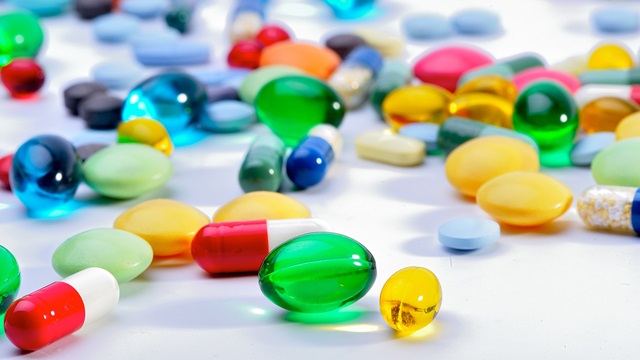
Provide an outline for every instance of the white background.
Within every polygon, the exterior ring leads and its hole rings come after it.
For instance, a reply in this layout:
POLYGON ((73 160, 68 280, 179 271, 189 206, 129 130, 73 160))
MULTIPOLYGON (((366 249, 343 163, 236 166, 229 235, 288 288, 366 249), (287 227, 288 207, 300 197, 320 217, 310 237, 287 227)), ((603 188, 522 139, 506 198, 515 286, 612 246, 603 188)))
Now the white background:
MULTIPOLYGON (((436 229, 441 222, 465 215, 487 217, 475 204, 459 196, 446 181, 441 157, 429 157, 423 165, 412 168, 398 168, 359 159, 354 153, 354 137, 365 130, 385 127, 368 107, 347 115, 340 129, 345 139, 344 152, 323 184, 308 190, 287 194, 308 205, 313 215, 331 223, 336 231, 352 237, 365 244, 378 260, 378 279, 369 293, 360 301, 342 311, 349 321, 323 316, 307 319, 308 324, 270 303, 260 292, 255 275, 212 279, 187 259, 157 262, 139 278, 122 286, 122 299, 111 316, 40 351, 25 355, 0 336, 0 358, 13 357, 72 359, 170 358, 287 358, 556 359, 640 359, 640 245, 637 238, 587 231, 576 214, 575 201, 568 213, 547 226, 535 229, 502 228, 502 236, 494 247, 466 253, 447 251, 437 242, 436 229), (441 280, 444 296, 441 311, 433 324, 410 337, 398 338, 379 316, 378 295, 388 276, 406 266, 422 266, 431 269, 441 280)), ((128 202, 103 199, 82 184, 76 198, 76 210, 64 217, 46 220, 29 218, 20 202, 8 191, 0 191, 0 243, 14 253, 22 269, 21 296, 59 279, 50 264, 52 253, 62 241, 82 231, 109 226, 122 211, 146 199, 167 197, 193 205, 210 215, 220 206, 242 194, 236 175, 248 145, 262 126, 255 126, 250 133, 213 135, 196 144, 178 148, 172 157, 176 172, 164 188, 128 202)), ((328 32, 366 23, 399 35, 401 17, 419 10, 448 14, 472 6, 499 12, 506 32, 490 39, 453 36, 449 41, 479 46, 498 58, 526 51, 540 52, 551 64, 573 55, 584 54, 605 37, 592 32, 588 20, 591 9, 614 2, 550 1, 462 1, 380 0, 378 10, 366 19, 348 22, 335 20, 319 0, 272 0, 268 17, 287 24, 300 40, 320 40, 328 32)), ((94 40, 90 24, 67 15, 43 20, 49 42, 39 58, 47 72, 47 84, 37 101, 15 101, 0 95, 0 154, 12 152, 29 137, 46 133, 59 134, 78 143, 97 138, 113 142, 114 132, 87 132, 81 120, 68 116, 62 105, 61 89, 67 84, 89 76, 91 67, 107 59, 134 61, 128 45, 100 45, 94 40)), ((214 59, 209 67, 224 67, 228 46, 223 27, 231 0, 204 1, 195 19, 194 31, 189 37, 209 43, 214 49, 214 59)), ((576 196, 594 182, 589 169, 564 168, 541 170, 568 184, 576 196)), ((418 54, 446 41, 409 43, 405 56, 411 62, 418 54)), ((637 52, 640 35, 612 36, 637 52)), ((640 3, 628 1, 618 3, 640 11, 640 3)), ((154 21, 143 24, 150 29, 161 24, 154 21)))

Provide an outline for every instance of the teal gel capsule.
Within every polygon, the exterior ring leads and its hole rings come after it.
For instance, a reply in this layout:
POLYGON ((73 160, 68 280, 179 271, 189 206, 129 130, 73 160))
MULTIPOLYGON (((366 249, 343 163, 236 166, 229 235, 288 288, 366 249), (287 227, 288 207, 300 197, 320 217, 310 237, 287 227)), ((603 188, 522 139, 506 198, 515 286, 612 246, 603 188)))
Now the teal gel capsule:
POLYGON ((463 74, 460 78, 457 85, 459 87, 465 83, 481 75, 498 75, 508 79, 512 78, 516 74, 525 70, 538 67, 544 67, 546 62, 538 55, 534 53, 525 53, 497 61, 495 63, 477 68, 463 74))
POLYGON ((627 85, 636 85, 640 84, 640 69, 630 69, 626 70, 597 70, 587 71, 578 76, 582 85, 595 84, 627 85))
MULTIPOLYGON (((5 314, 8 308, 14 301, 18 292, 20 285, 20 273, 17 261, 10 251, 0 245, 0 321, 3 325, 5 314)), ((0 333, 3 333, 3 327, 0 327, 0 333)))
POLYGON ((319 313, 333 311, 353 303, 363 297, 373 285, 376 277, 376 266, 374 257, 363 245, 344 235, 326 232, 317 232, 299 236, 275 248, 263 262, 259 271, 259 284, 264 295, 275 304, 287 310, 308 313, 319 313))
POLYGON ((465 118, 455 117, 449 117, 440 127, 437 138, 438 147, 447 155, 457 147, 468 141, 477 137, 496 135, 506 136, 521 140, 532 146, 536 151, 540 151, 537 144, 530 136, 512 130, 483 123, 465 118))
POLYGON ((249 149, 241 166, 239 173, 239 183, 244 192, 261 191, 278 191, 282 181, 282 170, 285 152, 285 145, 277 136, 270 134, 265 134, 259 136, 253 143, 249 149))

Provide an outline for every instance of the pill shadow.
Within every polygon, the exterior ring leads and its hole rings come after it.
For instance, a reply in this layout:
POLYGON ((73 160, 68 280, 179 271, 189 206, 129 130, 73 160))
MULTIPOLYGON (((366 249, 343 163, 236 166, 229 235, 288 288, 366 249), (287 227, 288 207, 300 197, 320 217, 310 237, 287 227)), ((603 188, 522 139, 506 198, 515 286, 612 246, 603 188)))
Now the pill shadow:
POLYGON ((508 251, 508 246, 499 240, 495 243, 476 250, 458 250, 445 247, 438 241, 436 236, 424 236, 410 239, 402 243, 401 247, 403 251, 414 256, 435 257, 469 256, 487 258, 497 256, 501 256, 508 251))
POLYGON ((568 231, 579 223, 575 221, 563 220, 555 220, 539 226, 521 227, 500 223, 501 233, 508 235, 521 235, 526 234, 532 237, 561 234, 568 231))

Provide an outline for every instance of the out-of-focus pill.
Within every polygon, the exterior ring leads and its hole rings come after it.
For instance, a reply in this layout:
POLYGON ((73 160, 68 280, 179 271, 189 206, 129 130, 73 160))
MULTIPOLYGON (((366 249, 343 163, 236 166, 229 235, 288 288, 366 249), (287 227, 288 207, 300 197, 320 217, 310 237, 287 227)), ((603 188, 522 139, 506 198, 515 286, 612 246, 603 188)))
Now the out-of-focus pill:
POLYGON ((438 148, 437 139, 438 141, 438 134, 440 126, 435 124, 427 123, 414 123, 403 126, 398 132, 398 134, 421 141, 425 143, 427 152, 435 152, 438 148))
POLYGON ((638 31, 639 25, 639 14, 631 8, 609 7, 605 7, 593 11, 591 15, 591 24, 596 30, 607 33, 625 33, 638 31))
POLYGON ((402 21, 402 27, 408 38, 416 40, 425 40, 445 38, 451 35, 453 31, 450 21, 445 16, 438 14, 416 14, 418 15, 413 15, 406 18, 402 21))
POLYGON ((457 12, 451 16, 451 23, 456 32, 467 35, 491 35, 496 34, 502 31, 502 28, 500 18, 498 14, 494 12, 482 9, 468 9, 457 12))
POLYGON ((573 147, 571 151, 570 156, 572 163, 577 166, 590 166, 593 160, 598 153, 606 147, 616 141, 616 135, 611 132, 598 132, 593 134, 586 136, 578 141, 573 147))

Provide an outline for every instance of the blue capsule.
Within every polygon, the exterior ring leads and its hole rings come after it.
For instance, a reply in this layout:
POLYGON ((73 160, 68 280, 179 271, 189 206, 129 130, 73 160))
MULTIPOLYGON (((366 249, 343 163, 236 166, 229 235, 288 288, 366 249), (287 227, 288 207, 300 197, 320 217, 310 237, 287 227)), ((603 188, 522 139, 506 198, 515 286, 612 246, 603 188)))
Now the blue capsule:
POLYGON ((188 74, 180 73, 164 73, 149 78, 138 85, 130 92, 124 103, 122 117, 124 121, 139 118, 150 118, 160 121, 172 136, 176 135, 199 121, 206 122, 210 121, 206 112, 207 96, 205 87, 197 80, 188 74))
POLYGON ((304 189, 318 184, 323 180, 335 157, 338 157, 342 146, 342 140, 338 131, 335 127, 328 124, 323 124, 313 127, 309 132, 307 137, 302 140, 298 146, 293 149, 286 162, 286 170, 288 178, 299 188, 304 189))
POLYGON ((14 156, 10 174, 10 182, 13 192, 24 205, 31 211, 52 211, 72 199, 81 181, 81 167, 79 157, 75 148, 70 142, 58 136, 52 135, 42 135, 30 139, 19 147, 14 156))

